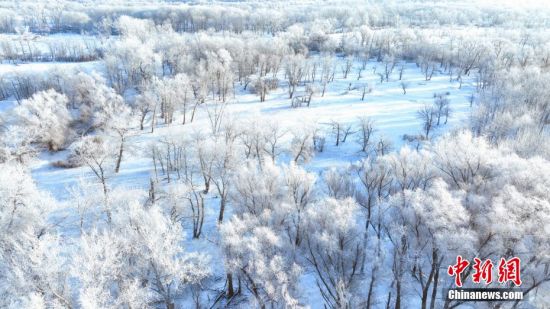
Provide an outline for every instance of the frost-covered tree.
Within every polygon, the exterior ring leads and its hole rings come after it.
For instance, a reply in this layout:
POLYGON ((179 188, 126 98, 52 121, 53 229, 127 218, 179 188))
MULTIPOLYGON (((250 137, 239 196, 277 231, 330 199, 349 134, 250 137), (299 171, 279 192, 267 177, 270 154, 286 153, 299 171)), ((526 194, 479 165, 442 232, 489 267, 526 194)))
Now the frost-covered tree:
POLYGON ((114 89, 108 86, 104 78, 95 72, 88 74, 81 72, 70 79, 69 96, 71 99, 73 107, 78 109, 79 119, 82 124, 81 132, 86 134, 94 130, 99 130, 106 129, 109 123, 121 116, 127 114, 129 109, 121 96, 116 93, 114 89))
POLYGON ((247 213, 258 216, 262 214, 265 209, 274 209, 276 204, 281 200, 284 195, 282 184, 281 172, 271 161, 266 161, 264 165, 260 166, 252 161, 248 161, 246 165, 243 166, 236 171, 233 179, 234 185, 231 195, 232 205, 236 212, 247 213))
POLYGON ((353 128, 352 124, 344 124, 340 122, 336 121, 331 121, 330 125, 332 126, 332 132, 334 136, 335 140, 335 146, 339 147, 338 146, 346 141, 348 136, 354 134, 353 128))
POLYGON ((74 147, 73 151, 78 160, 88 166, 96 177, 102 186, 103 192, 106 196, 108 192, 108 185, 107 180, 110 175, 115 162, 116 152, 116 148, 110 143, 103 138, 98 136, 84 136, 74 147))
POLYGON ((355 182, 348 168, 342 168, 338 169, 332 168, 323 173, 323 178, 327 193, 328 196, 337 199, 343 199, 355 196, 355 189, 356 187, 355 182))
POLYGON ((384 71, 384 75, 387 83, 389 81, 389 77, 392 73, 395 67, 396 63, 395 59, 394 57, 390 55, 387 55, 383 57, 384 71))
POLYGON ((222 48, 217 50, 208 50, 204 52, 205 56, 204 58, 200 59, 195 72, 202 84, 201 88, 205 89, 212 94, 212 100, 216 99, 222 102, 226 102, 228 96, 233 89, 233 70, 231 69, 233 61, 232 57, 228 50, 222 48))
POLYGON ((192 225, 192 232, 193 238, 199 238, 201 235, 205 217, 205 209, 204 192, 195 187, 193 183, 189 180, 179 180, 169 184, 167 189, 166 196, 167 200, 166 205, 172 221, 187 225, 189 220, 192 225))
POLYGON ((313 157, 314 153, 314 139, 317 130, 314 124, 308 123, 307 122, 291 130, 293 137, 291 141, 290 149, 294 162, 298 163, 301 162, 307 162, 313 157))
POLYGON ((345 62, 344 63, 341 67, 343 78, 343 79, 347 79, 350 72, 353 66, 354 59, 352 59, 354 58, 349 56, 345 58, 345 62))
POLYGON ((356 288, 360 283, 360 272, 364 251, 362 228, 358 224, 356 215, 359 209, 357 204, 350 198, 343 200, 328 198, 320 201, 308 208, 306 215, 307 232, 303 243, 306 259, 314 271, 317 286, 327 306, 333 308, 353 307, 361 300, 360 290, 356 288))
POLYGON ((186 120, 189 101, 189 92, 190 84, 186 74, 178 74, 172 78, 166 77, 162 79, 154 78, 152 82, 151 90, 154 94, 154 97, 158 102, 159 109, 161 113, 161 118, 168 124, 173 122, 174 113, 180 106, 183 114, 183 124, 186 120))
POLYGON ((71 131, 70 126, 72 118, 67 108, 68 102, 68 98, 52 89, 34 94, 31 98, 22 101, 20 105, 14 110, 17 125, 24 126, 27 133, 32 136, 32 140, 37 143, 46 147, 51 151, 56 151, 63 147, 71 137, 71 131))
POLYGON ((43 306, 62 307, 71 308, 71 302, 66 262, 61 253, 62 243, 48 222, 48 217, 55 208, 55 202, 47 195, 38 190, 31 177, 22 166, 11 164, 2 164, 0 171, 0 230, 0 276, 3 280, 0 284, 0 303, 2 307, 18 307, 33 304, 39 304, 43 306))
MULTIPOLYGON (((145 121, 148 115, 156 113, 156 109, 157 103, 154 94, 149 91, 147 91, 142 94, 137 96, 135 100, 133 105, 134 111, 139 117, 140 130, 143 130, 145 121)), ((154 125, 153 121, 150 122, 154 125)), ((153 115, 151 118, 155 117, 153 115)))
POLYGON ((305 226, 307 208, 315 201, 316 195, 315 183, 316 181, 316 176, 291 162, 288 166, 283 166, 284 182, 287 202, 290 209, 285 220, 286 232, 290 240, 296 247, 300 246, 307 230, 305 226))
POLYGON ((433 128, 436 124, 436 120, 437 114, 433 107, 426 105, 424 107, 417 112, 417 115, 418 119, 422 121, 422 124, 424 136, 427 140, 429 138, 431 131, 432 133, 433 128))
POLYGON ((82 234, 88 226, 94 226, 96 222, 98 211, 101 207, 100 205, 104 200, 102 197, 97 195, 97 189, 98 185, 97 183, 89 182, 84 179, 79 179, 76 185, 68 188, 68 192, 70 197, 70 201, 78 214, 79 219, 78 226, 82 234))
POLYGON ((7 126, 0 131, 0 162, 2 163, 12 161, 18 162, 19 164, 26 163, 40 152, 34 145, 34 136, 29 135, 25 127, 14 125, 12 126, 7 126))
POLYGON ((244 154, 247 159, 253 159, 257 160, 258 164, 262 164, 264 160, 264 155, 263 151, 264 147, 264 135, 266 131, 262 121, 260 115, 256 115, 249 120, 244 123, 240 128, 240 133, 238 139, 242 145, 244 150, 244 154))
MULTIPOLYGON (((195 239, 201 236, 205 218, 205 186, 210 186, 216 154, 213 150, 210 140, 201 141, 201 145, 195 147, 195 139, 177 139, 166 138, 159 143, 152 145, 150 152, 153 160, 154 179, 157 183, 161 181, 160 175, 164 175, 168 184, 165 190, 158 190, 153 182, 149 193, 151 201, 160 198, 166 198, 163 204, 173 221, 192 226, 192 234, 195 239)), ((205 137, 196 134, 196 138, 205 137)))
POLYGON ((268 222, 272 220, 268 209, 259 218, 254 215, 247 213, 240 216, 235 216, 221 225, 222 249, 225 256, 225 266, 227 271, 234 274, 238 274, 247 290, 253 295, 254 299, 251 303, 260 308, 271 307, 275 308, 300 307, 297 297, 297 281, 302 270, 290 257, 287 242, 282 235, 277 233, 268 222))
MULTIPOLYGON (((521 159, 507 150, 492 147, 482 138, 474 138, 471 134, 463 132, 443 137, 428 150, 417 151, 405 148, 397 154, 391 154, 380 158, 390 175, 377 179, 373 164, 367 162, 363 167, 371 170, 367 173, 360 172, 360 179, 365 189, 365 196, 357 196, 361 204, 370 205, 371 214, 381 200, 368 197, 381 191, 382 203, 387 207, 383 224, 384 230, 392 245, 391 254, 394 296, 389 300, 397 307, 404 306, 410 301, 405 296, 403 287, 411 283, 418 288, 418 293, 422 307, 455 306, 459 303, 451 301, 442 302, 437 299, 440 291, 453 284, 447 276, 441 276, 439 270, 441 265, 452 265, 455 255, 476 256, 482 259, 490 258, 495 261, 503 257, 519 256, 523 260, 538 261, 522 268, 522 277, 529 277, 528 289, 529 293, 542 289, 548 280, 548 274, 544 268, 547 262, 546 257, 533 257, 531 252, 538 252, 547 246, 541 241, 545 234, 541 225, 546 215, 540 212, 547 208, 547 194, 535 187, 521 184, 546 182, 546 178, 533 170, 533 166, 543 167, 548 163, 539 158, 521 159), (534 216, 510 216, 511 213, 522 213, 535 212, 534 216), (518 170, 529 171, 528 175, 518 170), (377 187, 383 183, 387 183, 382 187, 377 187)), ((472 275, 472 270, 467 270, 466 276, 472 275)))
POLYGON ((267 94, 272 90, 277 88, 278 84, 278 79, 269 77, 256 77, 255 81, 253 85, 255 93, 257 93, 260 97, 260 102, 265 102, 267 94))
POLYGON ((251 120, 245 121, 240 127, 240 133, 237 140, 240 141, 243 147, 245 156, 248 159, 256 159, 260 165, 267 160, 275 162, 279 155, 284 152, 285 146, 283 143, 285 135, 287 135, 287 130, 281 126, 278 122, 268 117, 260 115, 254 115, 251 120))
POLYGON ((326 89, 327 84, 332 81, 333 81, 335 72, 335 69, 332 57, 327 56, 322 58, 321 71, 321 86, 322 84, 321 96, 324 97, 326 89))
POLYGON ((233 184, 232 178, 234 170, 237 168, 237 159, 238 157, 235 150, 235 146, 232 140, 216 140, 214 147, 209 149, 214 153, 213 162, 210 171, 210 178, 213 185, 216 189, 216 191, 220 200, 220 208, 218 218, 219 223, 223 222, 226 206, 228 201, 231 188, 233 184))
POLYGON ((106 133, 113 136, 118 143, 118 152, 116 157, 116 161, 114 169, 115 173, 119 172, 122 160, 126 142, 130 128, 129 122, 131 118, 131 109, 124 102, 118 101, 111 101, 112 104, 106 105, 102 111, 104 119, 103 130, 106 133))
MULTIPOLYGON (((118 94, 122 94, 131 87, 139 87, 150 82, 152 78, 156 75, 159 65, 159 57, 153 49, 153 44, 144 41, 140 38, 130 34, 121 38, 123 39, 114 41, 106 53, 104 57, 107 78, 118 94)), ((141 34, 147 35, 145 32, 141 34)))
POLYGON ((461 191, 449 192, 448 187, 444 181, 436 179, 428 190, 417 189, 413 191, 407 190, 403 196, 392 199, 393 208, 391 209, 393 221, 390 225, 390 233, 398 233, 390 237, 406 237, 409 259, 406 261, 413 281, 418 284, 421 303, 422 308, 433 308, 437 306, 440 278, 440 270, 446 256, 469 253, 474 254, 466 244, 473 241, 473 234, 468 230, 469 216, 461 201, 461 191))
POLYGON ((542 99, 547 96, 548 88, 544 86, 549 79, 549 75, 541 72, 538 68, 528 68, 524 70, 512 69, 511 73, 505 74, 493 82, 477 96, 476 101, 480 106, 474 110, 471 123, 475 134, 486 136, 491 143, 500 144, 504 142, 523 156, 527 157, 537 154, 547 156, 549 152, 544 142, 548 135, 548 126, 550 117, 547 100, 542 99), (528 104, 520 104, 516 102, 525 102, 528 104))
POLYGON ((296 281, 301 269, 292 259, 292 249, 301 238, 301 214, 309 201, 311 192, 312 178, 303 171, 290 166, 284 173, 270 161, 266 161, 261 167, 250 160, 247 165, 237 170, 234 177, 234 188, 230 196, 235 214, 232 218, 221 225, 222 245, 225 256, 225 266, 228 273, 229 295, 232 290, 232 276, 237 274, 254 297, 257 305, 263 308, 269 305, 277 307, 298 306, 296 281), (299 183, 299 180, 307 180, 307 183, 299 183), (288 192, 284 187, 288 184, 288 192))
POLYGON ((374 122, 370 119, 366 117, 359 117, 359 129, 357 132, 356 142, 360 145, 362 153, 363 152, 367 153, 372 149, 368 149, 373 146, 373 134, 375 130, 373 126, 374 122))
POLYGON ((139 286, 139 282, 135 282, 130 279, 123 278, 123 272, 124 240, 113 233, 94 231, 81 236, 78 253, 74 257, 75 265, 79 265, 73 271, 81 286, 79 291, 78 302, 83 308, 95 308, 99 307, 108 308, 113 308, 119 306, 144 306, 148 302, 147 295, 139 286), (131 298, 124 297, 130 293, 126 292, 130 292, 133 294, 131 298), (116 286, 116 294, 110 291, 116 286))
POLYGON ((299 54, 295 55, 290 55, 286 58, 285 65, 285 74, 288 84, 288 90, 289 98, 292 99, 295 92, 296 88, 300 83, 304 75, 304 69, 305 59, 303 55, 299 54))
POLYGON ((109 230, 92 232, 83 236, 80 245, 80 251, 75 255, 76 266, 74 270, 81 285, 79 300, 83 307, 94 308, 98 306, 107 307, 118 307, 122 306, 143 307, 155 302, 162 302, 166 308, 174 308, 175 298, 190 284, 199 282, 210 274, 208 264, 209 260, 206 255, 195 253, 186 253, 180 245, 184 234, 179 223, 173 222, 156 206, 146 208, 136 201, 128 201, 117 206, 113 216, 113 222, 109 230))
POLYGON ((447 99, 448 93, 436 93, 438 94, 434 94, 434 108, 437 119, 436 126, 440 125, 441 118, 444 116, 445 120, 444 124, 447 124, 448 118, 450 114, 450 102, 448 98, 447 99))
POLYGON ((285 150, 285 146, 283 146, 283 139, 288 133, 286 129, 281 126, 278 122, 268 118, 267 119, 264 117, 265 122, 264 127, 265 125, 263 137, 264 143, 264 150, 272 160, 274 162, 285 150))

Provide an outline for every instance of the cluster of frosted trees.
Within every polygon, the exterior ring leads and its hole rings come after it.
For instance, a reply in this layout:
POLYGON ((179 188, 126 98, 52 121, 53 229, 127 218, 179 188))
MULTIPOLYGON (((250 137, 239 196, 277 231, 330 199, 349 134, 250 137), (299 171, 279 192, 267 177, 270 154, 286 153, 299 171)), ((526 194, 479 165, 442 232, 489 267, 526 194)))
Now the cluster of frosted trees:
MULTIPOLYGON (((115 106, 105 105, 103 112, 90 110, 88 124, 105 133, 85 137, 73 146, 77 164, 85 164, 97 177, 97 183, 82 183, 71 189, 71 220, 61 218, 62 206, 38 191, 16 155, 2 165, 2 246, 3 306, 120 307, 174 306, 182 297, 199 306, 236 304, 244 300, 257 307, 304 307, 302 278, 309 278, 327 307, 406 307, 412 303, 426 307, 454 307, 460 303, 443 300, 443 291, 455 282, 439 270, 453 263, 457 255, 490 258, 521 256, 523 287, 529 293, 535 293, 549 281, 547 249, 549 201, 548 152, 542 141, 548 136, 543 91, 524 91, 527 86, 544 80, 546 74, 534 71, 506 77, 487 90, 501 95, 495 99, 482 90, 477 111, 472 121, 473 132, 465 131, 447 135, 416 150, 406 147, 392 154, 372 142, 373 122, 361 118, 358 150, 364 146, 365 159, 350 166, 315 174, 300 166, 315 156, 316 126, 311 124, 288 131, 263 118, 241 123, 222 116, 216 127, 153 143, 149 151, 153 168, 148 192, 110 186, 109 179, 119 166, 118 151, 125 133, 113 136, 120 144, 106 139, 116 131, 116 121, 106 115, 122 115, 122 111, 108 111, 115 106), (217 224, 220 261, 181 246, 192 238, 204 238, 204 225, 217 224), (55 227, 61 224, 79 236, 70 238, 55 227), (520 118, 516 101, 531 103, 523 106, 520 118), (221 267, 226 274, 221 278, 213 271, 221 267), (204 215, 214 207, 216 216, 204 215)), ((67 106, 68 96, 46 90, 24 101, 16 110, 21 117, 28 113, 26 128, 43 124, 33 116, 44 110, 35 106, 67 106)), ((46 125, 54 131, 66 130, 70 113, 54 110, 57 118, 46 125)), ((41 135, 39 142, 48 147, 62 143, 49 135, 41 135)), ((115 91, 100 87, 93 97, 117 97, 115 91)), ((85 96, 76 104, 87 104, 85 96)))
MULTIPOLYGON (((443 32, 425 29, 385 28, 375 30, 364 25, 342 34, 339 39, 329 35, 335 29, 330 25, 294 25, 270 38, 256 34, 210 33, 188 34, 175 32, 167 25, 158 26, 150 20, 141 20, 123 16, 112 25, 119 35, 102 45, 103 62, 105 66, 104 76, 55 68, 40 75, 25 70, 0 75, 0 98, 14 97, 22 106, 29 106, 28 102, 48 102, 32 95, 53 90, 67 97, 69 118, 64 120, 66 129, 54 125, 48 135, 57 135, 54 143, 37 141, 51 150, 66 148, 76 137, 97 129, 99 124, 90 121, 94 113, 105 111, 105 105, 125 105, 132 108, 132 114, 138 117, 142 130, 149 125, 151 132, 158 124, 185 123, 194 121, 197 110, 206 109, 213 127, 219 126, 225 104, 233 99, 236 91, 241 89, 256 93, 261 101, 265 101, 270 92, 279 87, 287 88, 292 107, 308 107, 316 96, 324 96, 328 84, 339 78, 357 78, 358 82, 348 88, 366 101, 374 85, 359 81, 366 70, 369 59, 377 59, 383 69, 377 68, 381 83, 399 79, 405 96, 410 83, 402 79, 405 68, 404 61, 415 61, 428 82, 435 72, 448 75, 450 81, 462 82, 463 76, 476 77, 478 92, 487 92, 496 87, 503 88, 501 76, 518 76, 509 73, 512 69, 521 71, 547 69, 550 60, 544 32, 528 34, 517 30, 484 30, 477 36, 465 36, 464 30, 450 30, 443 32), (175 113, 182 116, 175 120, 175 113)), ((423 125, 421 140, 431 136, 435 127, 445 124, 452 108, 444 94, 434 94, 434 103, 418 112, 423 125)), ((19 135, 16 144, 24 146, 20 152, 31 153, 30 145, 38 142, 33 138, 15 133, 17 126, 13 126, 9 134, 19 135)), ((346 135, 347 125, 335 124, 336 135, 346 135)), ((479 97, 471 93, 472 103, 479 97)), ((113 136, 126 131, 118 129, 113 136)), ((47 115, 33 115, 41 119, 47 115)), ((34 122, 24 119, 19 123, 34 122)), ((19 114, 30 116, 28 111, 19 114)))
MULTIPOLYGON (((283 15, 266 7, 251 15, 249 6, 183 6, 168 17, 164 5, 150 11, 146 19, 142 10, 125 7, 103 7, 69 10, 49 4, 37 15, 30 3, 21 4, 21 18, 12 18, 9 11, 0 11, 0 27, 26 36, 30 32, 95 31, 105 40, 93 52, 105 69, 101 74, 54 69, 43 74, 17 72, 0 76, 0 96, 18 101, 14 109, 0 115, 0 307, 21 308, 63 307, 68 308, 222 307, 247 305, 263 308, 307 307, 307 294, 330 308, 454 308, 461 303, 445 300, 444 290, 453 286, 453 279, 442 271, 459 256, 497 259, 518 256, 522 259, 522 287, 528 295, 544 294, 550 281, 549 230, 550 217, 548 125, 550 121, 547 33, 506 29, 448 30, 394 28, 390 12, 408 16, 414 6, 380 7, 382 11, 344 8, 300 9, 291 5, 283 15), (460 87, 464 76, 475 77, 477 88, 471 99, 474 110, 468 127, 434 139, 433 129, 446 123, 452 110, 446 93, 434 93, 434 101, 417 113, 423 124, 415 145, 391 152, 391 143, 375 135, 376 122, 360 116, 354 124, 331 122, 332 136, 324 136, 319 124, 307 122, 289 129, 268 118, 253 115, 243 122, 226 111, 238 91, 252 91, 262 103, 273 89, 284 88, 293 108, 307 108, 336 79, 356 79, 357 100, 368 100, 370 85, 359 82, 372 58, 379 62, 380 83, 399 80, 405 96, 409 83, 402 79, 406 61, 417 63, 426 82, 443 73, 460 87), (64 168, 83 167, 94 177, 70 188, 68 203, 61 203, 37 189, 25 165, 42 151, 56 152, 67 148, 69 157, 53 164, 64 168), (142 148, 151 165, 147 190, 114 186, 114 174, 124 170, 130 135, 154 133, 157 127, 183 125, 183 133, 160 137, 142 148), (307 163, 324 149, 327 139, 336 146, 353 139, 363 160, 317 173, 307 170, 307 163), (200 113, 206 121, 201 130, 191 126, 200 113), (109 8, 111 18, 99 20, 109 8), (204 240, 214 244, 201 251, 204 240)), ((15 49, 4 43, 4 60, 41 60, 27 55, 33 48, 21 44, 15 49)), ((478 13, 464 16, 434 9, 445 22, 485 20, 478 13)), ((486 24, 503 24, 507 15, 502 13, 486 24)), ((423 25, 422 15, 409 23, 423 25)))
MULTIPOLYGON (((528 263, 522 264, 523 287, 529 292, 549 281, 547 249, 548 232, 545 227, 550 209, 548 192, 550 163, 539 156, 520 157, 508 147, 493 147, 483 138, 464 131, 446 135, 423 150, 412 150, 406 147, 395 153, 372 155, 348 167, 328 170, 320 175, 306 171, 297 162, 275 165, 265 143, 259 154, 238 142, 238 138, 254 138, 256 131, 234 135, 228 127, 223 134, 180 144, 166 140, 152 150, 158 175, 152 177, 149 192, 110 187, 102 194, 97 195, 97 183, 82 183, 72 189, 70 202, 76 211, 68 221, 55 214, 62 207, 37 190, 25 169, 15 163, 4 163, 0 175, 2 195, 2 285, 3 305, 26 306, 138 307, 159 304, 172 308, 176 299, 188 294, 200 306, 208 306, 207 296, 212 286, 220 287, 220 297, 209 301, 228 305, 242 298, 259 307, 300 307, 304 286, 299 283, 302 276, 310 277, 326 305, 333 308, 390 306, 397 309, 417 300, 424 307, 455 306, 454 302, 442 302, 443 289, 451 287, 454 281, 439 270, 452 263, 457 255, 490 258, 519 256, 528 263), (205 220, 217 220, 221 260, 216 261, 197 253, 185 253, 182 243, 186 231, 194 238, 202 238, 205 220), (70 240, 55 228, 57 219, 80 236, 70 240), (212 269, 221 267, 226 271, 225 285, 212 276, 212 269), (220 215, 204 216, 208 206, 216 208, 220 215), (223 215, 229 204, 232 216, 223 215), (67 252, 67 241, 75 248, 67 252)), ((112 170, 114 162, 106 163, 102 168, 112 170)))
MULTIPOLYGON (((384 82, 392 76, 401 80, 404 67, 400 60, 415 61, 429 81, 435 72, 446 72, 451 80, 462 82, 462 77, 476 75, 479 87, 487 87, 502 70, 508 70, 513 66, 527 67, 533 65, 547 67, 549 63, 548 36, 546 32, 528 33, 528 29, 499 29, 489 28, 481 30, 476 28, 435 30, 431 29, 389 28, 375 29, 363 24, 355 26, 337 37, 329 34, 339 31, 335 24, 319 21, 289 26, 267 38, 263 33, 201 32, 191 34, 179 31, 168 24, 159 25, 148 19, 139 19, 123 16, 109 25, 119 35, 95 40, 87 38, 84 43, 73 40, 49 39, 42 44, 49 46, 45 52, 35 45, 33 34, 24 33, 12 38, 2 38, 3 58, 9 60, 63 60, 74 61, 104 58, 108 72, 107 79, 120 94, 133 87, 144 87, 154 77, 183 73, 202 83, 207 83, 218 96, 221 92, 226 98, 233 86, 227 78, 227 70, 237 77, 239 84, 248 85, 262 97, 277 83, 276 77, 288 83, 290 97, 300 84, 312 82, 311 92, 324 93, 327 84, 333 80, 336 73, 341 73, 345 79, 350 75, 360 78, 366 67, 368 60, 374 58, 383 63, 385 69, 377 73, 384 82), (346 56, 345 64, 335 64, 334 53, 346 56), (322 57, 314 61, 308 57, 309 52, 320 53, 322 57), (352 69, 353 59, 364 64, 358 69, 352 69), (209 80, 209 74, 223 74, 214 82, 209 80), (283 69, 286 76, 272 76, 283 69)), ((53 87, 51 79, 22 72, 15 74, 3 74, 0 79, 0 95, 4 98, 14 94, 18 99, 30 96, 35 91, 53 87)), ((402 85, 405 94, 408 84, 405 80, 402 85)), ((201 92, 201 87, 195 86, 195 92, 201 92)), ((368 89, 365 85, 356 85, 361 88, 368 89)), ((207 95, 203 89, 201 95, 207 95)))
POLYGON ((16 4, 7 1, 0 4, 0 31, 12 33, 21 28, 27 28, 36 33, 84 32, 113 33, 112 24, 117 18, 124 15, 153 20, 157 25, 169 24, 179 32, 194 32, 211 29, 239 33, 246 31, 253 31, 271 34, 284 30, 296 23, 310 24, 320 19, 333 24, 335 29, 346 31, 355 26, 366 24, 372 27, 394 27, 403 26, 430 27, 434 25, 444 26, 451 25, 516 26, 518 21, 534 27, 546 24, 544 12, 534 7, 517 8, 513 11, 504 6, 498 7, 487 4, 473 2, 466 5, 455 5, 451 0, 441 3, 400 1, 389 3, 382 1, 374 1, 368 4, 360 1, 352 0, 324 5, 315 2, 289 6, 268 2, 264 3, 250 2, 226 2, 217 5, 197 3, 191 5, 166 2, 155 3, 154 7, 150 5, 131 3, 113 3, 106 1, 97 1, 93 3, 86 3, 67 1, 43 2, 28 1, 24 0, 16 4))
POLYGON ((23 32, 21 33, 4 35, 0 39, 0 54, 3 61, 15 63, 28 62, 47 62, 52 61, 75 62, 91 61, 100 59, 101 43, 94 38, 83 38, 49 37, 46 36, 42 37, 29 32, 23 32))
POLYGON ((185 234, 180 225, 171 221, 156 204, 144 208, 140 196, 141 192, 121 191, 105 197, 97 197, 94 187, 84 184, 72 191, 74 205, 82 216, 87 216, 86 220, 79 220, 80 236, 75 244, 56 231, 55 223, 48 220, 48 215, 61 208, 53 200, 37 189, 25 169, 17 165, 3 164, 0 176, 1 188, 1 230, 2 282, 0 289, 2 307, 15 308, 43 308, 50 307, 71 308, 77 306, 92 308, 147 307, 158 302, 173 306, 174 297, 186 286, 197 284, 210 274, 207 257, 198 253, 185 253, 181 243, 185 234), (106 213, 107 222, 95 224, 101 213, 106 213), (69 243, 75 248, 69 252, 65 249, 69 243), (74 299, 75 292, 79 298, 74 299))

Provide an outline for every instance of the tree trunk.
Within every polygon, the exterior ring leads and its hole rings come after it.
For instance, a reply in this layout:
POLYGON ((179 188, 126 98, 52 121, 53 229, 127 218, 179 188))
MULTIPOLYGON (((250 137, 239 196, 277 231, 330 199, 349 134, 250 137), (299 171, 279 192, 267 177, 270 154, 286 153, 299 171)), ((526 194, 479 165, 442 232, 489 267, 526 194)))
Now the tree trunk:
POLYGON ((209 192, 210 188, 210 178, 206 177, 204 177, 204 182, 205 188, 203 192, 205 194, 207 194, 209 192))
POLYGON ((399 279, 396 283, 396 296, 395 309, 400 309, 401 303, 401 283, 399 279))
POLYGON ((220 198, 220 210, 218 219, 218 223, 222 223, 224 215, 225 206, 226 202, 226 197, 222 195, 220 198))
POLYGON ((227 273, 227 286, 226 297, 228 298, 232 298, 235 294, 233 284, 233 278, 231 273, 227 273))
POLYGON ((196 110, 198 103, 196 103, 193 108, 191 116, 190 122, 193 122, 196 110))
POLYGON ((144 122, 146 115, 145 113, 142 113, 140 120, 140 130, 143 130, 144 128, 144 122))
POLYGON ((156 114, 156 108, 153 112, 151 123, 151 133, 155 132, 154 131, 155 124, 156 114))
POLYGON ((439 267, 441 263, 441 261, 440 259, 436 268, 434 277, 432 291, 431 300, 430 309, 434 309, 435 307, 437 293, 439 276, 439 267))
POLYGON ((374 273, 373 273, 371 277, 371 280, 369 286, 367 300, 366 309, 370 309, 371 307, 373 291, 375 278, 374 273))
POLYGON ((120 145, 118 157, 116 162, 115 173, 118 173, 120 169, 121 162, 123 154, 124 143, 124 139, 123 138, 120 145))

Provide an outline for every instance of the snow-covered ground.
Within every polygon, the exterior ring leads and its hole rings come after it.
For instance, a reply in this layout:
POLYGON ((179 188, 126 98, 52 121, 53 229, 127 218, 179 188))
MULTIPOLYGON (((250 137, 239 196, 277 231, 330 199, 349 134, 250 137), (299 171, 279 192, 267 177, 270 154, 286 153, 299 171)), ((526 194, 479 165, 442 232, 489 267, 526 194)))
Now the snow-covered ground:
MULTIPOLYGON (((5 75, 5 74, 24 73, 36 74, 39 75, 57 69, 70 70, 81 71, 89 73, 95 70, 100 70, 103 62, 97 61, 91 61, 82 63, 76 62, 35 62, 19 63, 15 64, 11 63, 0 63, 0 74, 5 75)), ((1 104, 5 102, 0 102, 1 104)))

